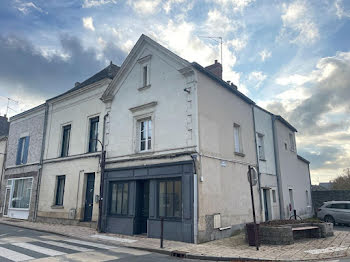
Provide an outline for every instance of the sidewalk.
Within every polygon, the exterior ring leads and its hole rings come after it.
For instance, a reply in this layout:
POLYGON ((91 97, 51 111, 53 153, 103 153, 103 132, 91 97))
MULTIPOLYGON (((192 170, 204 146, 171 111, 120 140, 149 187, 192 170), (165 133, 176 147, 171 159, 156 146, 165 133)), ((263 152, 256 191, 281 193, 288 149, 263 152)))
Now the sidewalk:
POLYGON ((0 218, 0 223, 10 225, 32 229, 92 241, 96 241, 121 246, 141 249, 156 252, 165 253, 170 255, 172 251, 186 252, 186 257, 191 258, 234 261, 239 258, 246 259, 290 261, 317 260, 342 257, 350 255, 350 232, 340 231, 334 231, 335 235, 333 237, 318 239, 309 239, 301 240, 292 245, 282 246, 265 245, 261 246, 259 251, 255 251, 255 247, 249 247, 244 241, 244 237, 242 234, 234 237, 213 241, 199 245, 173 241, 164 240, 164 249, 160 249, 159 244, 159 239, 153 239, 142 236, 129 236, 113 234, 99 234, 93 229, 85 227, 54 224, 36 223, 25 221, 6 218, 0 218))

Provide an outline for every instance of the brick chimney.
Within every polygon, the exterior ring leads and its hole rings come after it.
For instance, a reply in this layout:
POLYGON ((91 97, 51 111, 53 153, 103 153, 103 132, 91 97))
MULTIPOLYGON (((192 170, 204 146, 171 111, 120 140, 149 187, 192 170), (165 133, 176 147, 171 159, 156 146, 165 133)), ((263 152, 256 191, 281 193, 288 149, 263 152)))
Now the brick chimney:
POLYGON ((215 63, 204 68, 206 69, 215 75, 219 78, 222 79, 222 67, 221 63, 218 62, 218 60, 215 60, 215 63))

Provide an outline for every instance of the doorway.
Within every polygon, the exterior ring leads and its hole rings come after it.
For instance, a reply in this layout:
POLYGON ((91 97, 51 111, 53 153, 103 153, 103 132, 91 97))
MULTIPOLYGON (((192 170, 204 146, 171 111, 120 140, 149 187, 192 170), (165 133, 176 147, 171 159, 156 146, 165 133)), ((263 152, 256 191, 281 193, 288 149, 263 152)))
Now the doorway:
POLYGON ((136 234, 147 234, 147 222, 149 215, 149 181, 147 180, 137 181, 137 194, 136 215, 136 234))
POLYGON ((90 173, 86 175, 88 176, 87 177, 86 189, 85 200, 84 219, 84 221, 89 222, 92 220, 93 205, 94 191, 95 175, 94 173, 90 173))
POLYGON ((265 221, 268 221, 272 219, 271 205, 270 190, 268 189, 263 189, 264 212, 265 217, 265 221))

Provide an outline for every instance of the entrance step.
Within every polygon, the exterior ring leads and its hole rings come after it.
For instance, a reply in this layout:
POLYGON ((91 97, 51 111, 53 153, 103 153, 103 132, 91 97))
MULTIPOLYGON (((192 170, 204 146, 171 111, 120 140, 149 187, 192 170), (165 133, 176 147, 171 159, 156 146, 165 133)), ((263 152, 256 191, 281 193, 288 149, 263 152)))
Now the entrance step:
POLYGON ((97 227, 97 222, 79 222, 78 225, 79 226, 85 227, 92 228, 96 229, 97 227))

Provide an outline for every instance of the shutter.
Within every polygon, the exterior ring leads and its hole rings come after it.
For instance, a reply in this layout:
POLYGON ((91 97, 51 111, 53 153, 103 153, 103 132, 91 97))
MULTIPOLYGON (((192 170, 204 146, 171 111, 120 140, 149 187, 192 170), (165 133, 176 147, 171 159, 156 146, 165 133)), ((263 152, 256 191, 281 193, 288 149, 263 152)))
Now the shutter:
POLYGON ((16 160, 16 165, 20 165, 21 163, 21 151, 22 147, 23 139, 20 138, 18 141, 17 155, 16 160))
POLYGON ((25 142, 23 156, 22 163, 25 164, 27 163, 28 152, 29 144, 30 137, 28 135, 25 139, 25 142))

